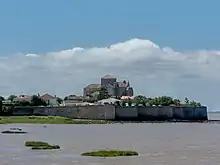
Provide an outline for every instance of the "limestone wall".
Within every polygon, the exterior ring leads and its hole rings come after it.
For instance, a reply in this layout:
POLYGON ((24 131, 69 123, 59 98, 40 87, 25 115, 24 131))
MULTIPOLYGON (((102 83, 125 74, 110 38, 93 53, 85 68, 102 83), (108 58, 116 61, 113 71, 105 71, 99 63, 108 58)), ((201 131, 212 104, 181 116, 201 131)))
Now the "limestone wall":
POLYGON ((183 107, 173 107, 173 118, 176 119, 183 119, 184 117, 183 107))
POLYGON ((137 107, 115 107, 115 116, 116 120, 134 120, 138 119, 138 114, 137 107))
POLYGON ((120 120, 141 120, 145 121, 150 120, 167 120, 171 119, 184 120, 208 120, 207 113, 207 107, 179 107, 163 106, 155 107, 151 106, 143 107, 122 107, 111 105, 88 105, 86 106, 71 106, 49 107, 15 107, 13 111, 13 115, 39 115, 56 116, 60 116, 73 118, 84 119, 102 119, 115 120, 113 119, 120 120))
POLYGON ((207 107, 194 107, 194 112, 195 120, 208 120, 207 107))
POLYGON ((151 120, 171 120, 175 119, 180 120, 207 120, 207 108, 205 107, 185 107, 165 106, 149 106, 145 107, 139 106, 141 107, 116 107, 115 112, 117 113, 116 114, 115 118, 119 120, 127 119, 134 120, 148 121, 151 120))
POLYGON ((161 106, 163 107, 158 107, 158 117, 162 119, 172 119, 173 117, 173 107, 169 106, 161 106))
POLYGON ((159 107, 155 106, 156 107, 150 106, 146 106, 148 107, 138 107, 138 115, 141 120, 164 120, 171 119, 173 116, 173 111, 172 107, 168 106, 163 106, 159 107))
POLYGON ((188 120, 206 120, 208 119, 207 108, 208 107, 190 107, 186 106, 188 107, 173 107, 173 118, 177 119, 188 120))
POLYGON ((142 120, 153 120, 157 118, 159 111, 158 113, 158 108, 156 107, 138 107, 138 115, 141 121, 142 120))
POLYGON ((93 106, 90 105, 86 106, 71 106, 53 107, 35 107, 34 110, 34 114, 38 115, 57 116, 69 117, 73 118, 84 119, 106 119, 111 120, 115 119, 115 107, 112 105, 101 105, 93 106))
POLYGON ((33 107, 15 107, 13 110, 13 115, 32 115, 33 113, 33 107))
POLYGON ((115 118, 115 107, 112 105, 98 105, 94 106, 86 106, 76 107, 74 111, 73 116, 74 118, 91 119, 105 119, 114 120, 115 118))

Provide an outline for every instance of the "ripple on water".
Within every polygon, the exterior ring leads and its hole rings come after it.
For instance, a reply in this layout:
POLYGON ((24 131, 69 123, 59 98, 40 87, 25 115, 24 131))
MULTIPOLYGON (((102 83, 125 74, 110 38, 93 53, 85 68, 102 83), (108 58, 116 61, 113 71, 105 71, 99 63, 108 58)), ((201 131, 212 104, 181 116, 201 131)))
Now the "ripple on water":
POLYGON ((82 158, 82 156, 81 155, 73 154, 61 154, 61 157, 66 158, 82 158))
POLYGON ((0 151, 23 151, 25 149, 20 148, 6 147, 0 147, 0 151))

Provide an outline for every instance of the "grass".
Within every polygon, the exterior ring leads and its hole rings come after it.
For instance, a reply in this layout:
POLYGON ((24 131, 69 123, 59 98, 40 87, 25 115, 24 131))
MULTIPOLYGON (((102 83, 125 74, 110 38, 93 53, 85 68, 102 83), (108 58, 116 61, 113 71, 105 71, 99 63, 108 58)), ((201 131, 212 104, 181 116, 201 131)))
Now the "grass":
POLYGON ((25 146, 30 147, 41 146, 43 146, 50 145, 46 142, 36 141, 27 141, 26 143, 25 141, 25 146))
POLYGON ((126 156, 136 156, 139 154, 135 151, 130 151, 114 150, 100 150, 92 152, 87 152, 80 154, 83 156, 87 156, 102 157, 111 157, 126 156))
POLYGON ((96 120, 78 119, 73 119, 57 116, 7 116, 3 117, 0 117, 0 124, 4 124, 21 123, 40 124, 108 124, 113 123, 112 121, 102 120, 96 120))
POLYGON ((56 145, 52 145, 46 142, 36 141, 28 141, 26 142, 25 143, 26 148, 27 147, 31 147, 32 150, 47 150, 60 149, 60 146, 56 145))
POLYGON ((82 119, 73 119, 72 123, 73 121, 73 124, 111 124, 115 122, 108 120, 96 120, 82 119))
POLYGON ((72 119, 67 118, 63 117, 55 116, 8 116, 4 117, 0 117, 0 124, 4 124, 17 123, 25 123, 42 124, 72 124, 72 119))
POLYGON ((57 145, 49 145, 45 146, 42 146, 32 147, 32 150, 50 150, 59 149, 61 148, 57 145))

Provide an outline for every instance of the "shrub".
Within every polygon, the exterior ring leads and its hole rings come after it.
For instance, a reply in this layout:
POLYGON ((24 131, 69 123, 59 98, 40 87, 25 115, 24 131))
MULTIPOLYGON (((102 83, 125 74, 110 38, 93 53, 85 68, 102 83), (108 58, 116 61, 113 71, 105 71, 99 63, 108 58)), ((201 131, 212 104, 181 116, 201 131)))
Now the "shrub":
POLYGON ((97 150, 99 151, 89 152, 83 153, 80 155, 84 156, 88 156, 103 157, 111 157, 126 156, 136 156, 139 154, 135 151, 129 151, 113 150, 97 150))
POLYGON ((36 141, 27 141, 26 143, 25 141, 25 146, 30 147, 31 147, 32 150, 49 150, 56 149, 60 149, 60 146, 58 145, 50 145, 50 144, 46 142, 36 141))

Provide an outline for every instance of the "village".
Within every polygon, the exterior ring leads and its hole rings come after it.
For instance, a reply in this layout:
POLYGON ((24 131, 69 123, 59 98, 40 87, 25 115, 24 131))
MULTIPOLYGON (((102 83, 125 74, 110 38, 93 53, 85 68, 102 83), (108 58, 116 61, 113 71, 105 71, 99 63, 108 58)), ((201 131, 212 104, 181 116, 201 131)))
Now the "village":
POLYGON ((114 104, 123 101, 132 100, 136 97, 133 96, 133 89, 130 85, 129 81, 125 80, 121 82, 117 82, 117 78, 114 77, 110 75, 105 76, 101 78, 101 82, 100 84, 96 83, 90 84, 83 88, 83 95, 79 96, 72 94, 63 98, 62 98, 58 96, 47 93, 40 95, 39 93, 35 95, 27 95, 23 94, 18 96, 12 95, 7 98, 8 99, 2 98, 2 104, 6 106, 12 105, 23 106, 62 106, 88 105, 107 104, 114 104))
POLYGON ((186 97, 183 101, 166 96, 161 96, 153 98, 149 98, 141 95, 135 96, 134 95, 133 89, 128 81, 124 80, 120 82, 114 77, 110 75, 107 75, 101 78, 100 84, 90 84, 83 88, 83 96, 71 95, 61 98, 47 93, 42 95, 39 94, 30 96, 31 95, 24 95, 16 96, 12 95, 7 99, 2 98, 1 105, 1 115, 24 115, 59 116, 67 117, 71 118, 88 119, 120 120, 169 120, 177 119, 186 120, 207 120, 207 107, 201 105, 201 103, 195 101, 191 101, 186 97))

